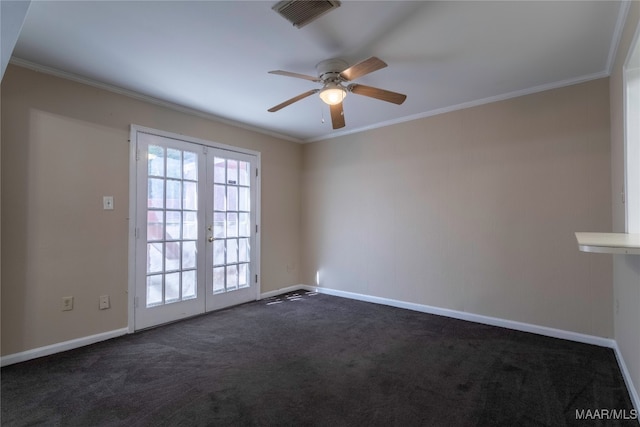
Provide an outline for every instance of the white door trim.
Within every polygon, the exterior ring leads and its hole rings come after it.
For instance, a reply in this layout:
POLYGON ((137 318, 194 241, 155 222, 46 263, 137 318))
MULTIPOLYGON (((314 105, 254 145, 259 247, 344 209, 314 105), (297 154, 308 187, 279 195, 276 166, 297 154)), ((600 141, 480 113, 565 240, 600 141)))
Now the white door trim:
POLYGON ((136 268, 137 262, 136 255, 137 225, 136 221, 137 215, 137 170, 138 156, 136 140, 138 132, 146 133, 184 141, 208 147, 255 156, 257 172, 255 192, 256 203, 255 222, 259 231, 255 238, 256 249, 252 256, 256 256, 255 267, 255 272, 258 278, 256 285, 256 300, 260 299, 261 291, 261 257, 260 253, 261 243, 261 218, 260 214, 261 200, 261 152, 216 142, 132 124, 131 123, 129 143, 130 147, 129 160, 129 224, 128 259, 128 333, 135 333, 135 297, 136 293, 135 286, 136 268))

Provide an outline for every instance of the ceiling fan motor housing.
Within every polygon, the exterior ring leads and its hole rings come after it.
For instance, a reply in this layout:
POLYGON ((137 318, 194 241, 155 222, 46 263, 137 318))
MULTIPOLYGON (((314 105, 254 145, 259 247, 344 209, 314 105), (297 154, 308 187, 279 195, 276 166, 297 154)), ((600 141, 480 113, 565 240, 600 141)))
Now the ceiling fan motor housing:
POLYGON ((346 61, 339 59, 329 59, 320 62, 316 65, 316 69, 318 74, 319 79, 324 83, 331 82, 340 82, 340 73, 348 67, 348 63, 346 61))

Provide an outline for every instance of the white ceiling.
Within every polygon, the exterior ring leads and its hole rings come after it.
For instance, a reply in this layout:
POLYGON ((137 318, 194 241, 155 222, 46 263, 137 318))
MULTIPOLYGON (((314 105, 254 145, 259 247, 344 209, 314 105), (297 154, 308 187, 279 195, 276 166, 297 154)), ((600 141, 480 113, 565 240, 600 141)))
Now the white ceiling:
POLYGON ((243 126, 301 141, 313 141, 468 106, 609 75, 626 5, 616 1, 469 1, 428 2, 424 1, 343 1, 341 6, 299 30, 271 9, 275 1, 32 1, 14 51, 13 63, 51 70, 178 105, 243 126), (356 80, 360 83, 407 94, 407 101, 400 106, 350 93, 344 101, 346 128, 332 130, 328 107, 315 95, 270 114, 266 109, 319 85, 313 82, 266 73, 278 69, 316 76, 315 65, 322 60, 339 57, 352 64, 376 55, 390 66, 356 80))

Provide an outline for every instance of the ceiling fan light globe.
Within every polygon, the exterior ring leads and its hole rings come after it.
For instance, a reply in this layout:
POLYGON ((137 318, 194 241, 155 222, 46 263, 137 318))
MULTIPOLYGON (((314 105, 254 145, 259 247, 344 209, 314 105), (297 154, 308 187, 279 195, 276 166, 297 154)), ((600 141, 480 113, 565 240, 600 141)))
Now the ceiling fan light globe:
POLYGON ((319 95, 323 102, 329 105, 336 105, 342 102, 346 95, 346 91, 344 88, 337 86, 331 87, 326 87, 320 91, 319 95))

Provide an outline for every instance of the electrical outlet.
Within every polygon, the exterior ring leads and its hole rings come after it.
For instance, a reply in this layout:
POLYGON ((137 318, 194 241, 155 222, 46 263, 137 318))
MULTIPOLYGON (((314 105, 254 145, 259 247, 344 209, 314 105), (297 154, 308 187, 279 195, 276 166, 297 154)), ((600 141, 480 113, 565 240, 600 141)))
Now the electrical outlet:
POLYGON ((65 297, 62 297, 62 311, 69 311, 73 309, 73 296, 69 296, 65 297))
POLYGON ((104 196, 103 199, 103 209, 106 210, 113 210, 114 208, 114 200, 113 196, 104 196))
POLYGON ((110 299, 109 295, 103 295, 99 297, 99 309, 102 310, 110 308, 110 299))

